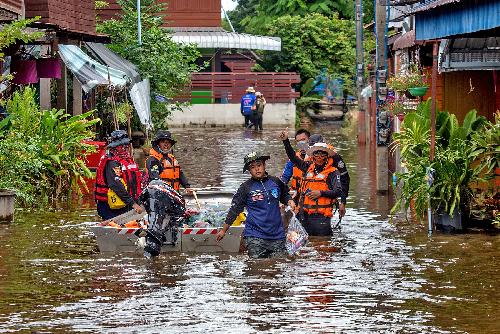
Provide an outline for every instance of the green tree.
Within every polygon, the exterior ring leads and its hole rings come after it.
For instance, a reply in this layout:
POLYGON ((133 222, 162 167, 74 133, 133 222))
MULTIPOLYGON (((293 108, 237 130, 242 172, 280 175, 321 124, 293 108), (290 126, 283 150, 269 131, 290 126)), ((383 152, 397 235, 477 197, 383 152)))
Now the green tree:
MULTIPOLYGON (((191 73, 199 70, 199 66, 194 63, 200 54, 195 46, 183 46, 173 41, 170 33, 167 29, 162 27, 163 17, 157 13, 164 11, 164 4, 156 4, 156 0, 141 0, 142 44, 138 46, 137 27, 137 9, 135 0, 117 0, 122 9, 122 14, 116 19, 111 19, 103 22, 99 22, 97 27, 98 31, 109 35, 112 43, 108 46, 114 51, 137 66, 143 78, 150 78, 152 96, 159 94, 169 99, 177 95, 190 83, 191 73)), ((152 113, 153 123, 158 127, 165 127, 168 117, 172 111, 180 106, 175 103, 158 102, 152 97, 152 113)))
POLYGON ((274 20, 267 30, 268 34, 282 38, 282 51, 278 53, 270 53, 266 54, 264 65, 268 70, 299 72, 303 81, 317 76, 321 69, 326 68, 330 75, 344 79, 347 87, 352 86, 352 77, 354 72, 355 54, 355 29, 353 21, 340 19, 336 13, 329 17, 316 13, 303 16, 284 16, 274 20))
POLYGON ((354 8, 352 1, 346 0, 249 0, 240 0, 235 10, 231 11, 229 15, 236 27, 244 27, 246 32, 255 33, 261 33, 265 26, 269 25, 274 19, 287 15, 296 16, 304 16, 313 13, 317 13, 329 16, 336 13, 342 18, 353 18, 353 12, 354 8))

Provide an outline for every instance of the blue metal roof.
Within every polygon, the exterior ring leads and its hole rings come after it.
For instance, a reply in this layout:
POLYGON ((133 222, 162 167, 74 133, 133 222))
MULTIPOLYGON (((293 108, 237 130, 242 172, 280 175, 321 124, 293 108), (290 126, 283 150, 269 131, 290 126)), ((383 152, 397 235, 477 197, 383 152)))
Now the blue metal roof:
POLYGON ((438 39, 456 35, 471 33, 483 30, 493 29, 500 26, 500 1, 492 0, 481 0, 477 1, 462 1, 458 4, 450 4, 415 13, 415 20, 416 40, 427 40, 438 39))

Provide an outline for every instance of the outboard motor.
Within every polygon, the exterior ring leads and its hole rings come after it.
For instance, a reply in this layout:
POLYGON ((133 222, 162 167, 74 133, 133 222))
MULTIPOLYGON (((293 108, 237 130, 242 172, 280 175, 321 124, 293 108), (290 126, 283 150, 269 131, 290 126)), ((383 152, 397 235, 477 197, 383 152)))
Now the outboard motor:
POLYGON ((152 180, 140 195, 140 200, 144 205, 148 214, 148 224, 144 254, 148 257, 158 256, 163 245, 175 245, 177 241, 178 227, 184 220, 185 206, 185 201, 180 194, 166 183, 160 180, 152 180))

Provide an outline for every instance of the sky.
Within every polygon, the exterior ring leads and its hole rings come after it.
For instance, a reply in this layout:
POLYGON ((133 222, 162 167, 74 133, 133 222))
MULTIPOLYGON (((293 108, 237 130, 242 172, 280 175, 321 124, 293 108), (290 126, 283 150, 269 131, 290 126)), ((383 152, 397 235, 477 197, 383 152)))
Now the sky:
POLYGON ((222 0, 222 5, 226 11, 228 11, 234 9, 236 7, 237 3, 236 1, 228 0, 222 0))

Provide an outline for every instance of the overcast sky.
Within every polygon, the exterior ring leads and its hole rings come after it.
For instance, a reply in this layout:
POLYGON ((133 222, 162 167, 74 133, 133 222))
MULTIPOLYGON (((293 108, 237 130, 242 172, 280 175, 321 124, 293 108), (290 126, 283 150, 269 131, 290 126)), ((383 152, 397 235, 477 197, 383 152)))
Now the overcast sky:
POLYGON ((235 8, 237 4, 237 1, 227 0, 222 0, 222 4, 225 10, 227 11, 231 10, 235 8))

